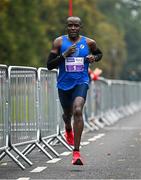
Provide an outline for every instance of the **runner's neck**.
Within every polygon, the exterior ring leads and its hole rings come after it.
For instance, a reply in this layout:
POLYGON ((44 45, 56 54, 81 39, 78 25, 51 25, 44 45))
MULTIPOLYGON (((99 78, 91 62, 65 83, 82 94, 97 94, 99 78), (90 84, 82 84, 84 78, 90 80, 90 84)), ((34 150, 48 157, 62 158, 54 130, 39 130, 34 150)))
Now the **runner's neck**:
POLYGON ((76 43, 80 41, 82 36, 80 34, 78 37, 72 38, 71 39, 68 35, 67 37, 69 40, 70 41, 73 43, 76 43))

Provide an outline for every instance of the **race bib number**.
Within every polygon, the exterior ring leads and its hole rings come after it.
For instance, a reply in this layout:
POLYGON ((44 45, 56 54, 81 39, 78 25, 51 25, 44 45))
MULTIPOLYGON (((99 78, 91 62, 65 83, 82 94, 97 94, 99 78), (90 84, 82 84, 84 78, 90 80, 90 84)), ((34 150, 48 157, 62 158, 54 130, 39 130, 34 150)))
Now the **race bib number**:
POLYGON ((65 68, 67 72, 80 72, 84 71, 84 57, 67 57, 65 60, 65 68))

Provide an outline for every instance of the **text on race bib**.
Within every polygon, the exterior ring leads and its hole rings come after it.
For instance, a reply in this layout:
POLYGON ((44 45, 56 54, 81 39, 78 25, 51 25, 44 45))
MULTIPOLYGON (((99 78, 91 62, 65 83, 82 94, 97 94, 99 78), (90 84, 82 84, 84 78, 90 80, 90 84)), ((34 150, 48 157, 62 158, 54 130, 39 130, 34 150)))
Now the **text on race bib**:
POLYGON ((65 60, 65 68, 67 72, 80 72, 84 71, 84 57, 67 57, 65 60))

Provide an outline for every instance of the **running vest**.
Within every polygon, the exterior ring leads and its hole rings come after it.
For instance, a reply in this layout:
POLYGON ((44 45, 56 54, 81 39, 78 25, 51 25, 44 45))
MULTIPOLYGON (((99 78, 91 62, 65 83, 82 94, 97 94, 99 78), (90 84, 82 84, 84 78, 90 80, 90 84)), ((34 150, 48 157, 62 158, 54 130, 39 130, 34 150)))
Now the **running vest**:
MULTIPOLYGON (((89 63, 87 59, 86 58, 87 55, 89 55, 90 51, 86 41, 86 37, 82 36, 81 35, 81 40, 74 44, 76 44, 76 51, 59 64, 58 69, 59 67, 59 72, 57 80, 57 86, 59 89, 66 90, 72 89, 75 85, 82 84, 84 83, 89 84, 89 80, 88 69, 89 63)), ((73 45, 73 43, 69 40, 67 35, 63 35, 65 36, 62 36, 62 45, 60 49, 60 52, 61 54, 66 51, 69 47, 73 45)))

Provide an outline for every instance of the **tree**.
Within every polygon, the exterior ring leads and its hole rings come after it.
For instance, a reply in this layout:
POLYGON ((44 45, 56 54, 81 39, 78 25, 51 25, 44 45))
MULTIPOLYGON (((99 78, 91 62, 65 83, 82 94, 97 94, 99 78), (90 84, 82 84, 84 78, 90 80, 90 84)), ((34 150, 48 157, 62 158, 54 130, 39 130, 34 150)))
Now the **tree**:
POLYGON ((39 65, 42 58, 41 55, 42 54, 45 47, 46 40, 44 31, 42 29, 42 25, 40 21, 39 14, 39 0, 34 1, 30 1, 26 0, 22 1, 12 0, 13 1, 8 1, 6 8, 4 8, 2 13, 0 14, 1 24, 1 25, 0 29, 2 38, 1 37, 0 44, 0 54, 1 62, 5 64, 28 65, 33 65, 35 66, 39 65))
MULTIPOLYGON (((46 58, 51 48, 53 39, 61 35, 66 33, 65 24, 66 19, 68 16, 68 1, 64 0, 59 0, 55 1, 49 0, 36 0, 32 1, 26 0, 0 0, 0 32, 1 36, 0 41, 0 58, 2 63, 9 65, 45 66, 46 66, 46 58)), ((109 0, 104 1, 102 0, 78 0, 73 2, 73 15, 78 16, 82 19, 84 25, 82 29, 82 34, 96 40, 98 45, 102 50, 104 55, 103 60, 96 65, 101 67, 105 76, 109 78, 121 78, 128 79, 127 72, 133 67, 138 74, 141 70, 140 55, 140 49, 141 31, 140 27, 141 21, 140 22, 141 15, 140 4, 140 0, 115 0, 117 1, 109 0)), ((91 68, 95 69, 95 63, 91 68)))
POLYGON ((140 74, 141 68, 140 56, 141 56, 140 48, 141 32, 141 20, 140 22, 141 16, 141 1, 139 0, 118 0, 114 1, 110 0, 104 1, 100 0, 98 4, 99 9, 107 16, 107 20, 114 25, 121 31, 124 33, 124 38, 126 43, 127 53, 127 59, 124 64, 122 68, 122 72, 120 76, 120 78, 124 79, 128 79, 129 77, 129 71, 130 73, 132 68, 137 74, 138 78, 138 80, 141 80, 140 74))

